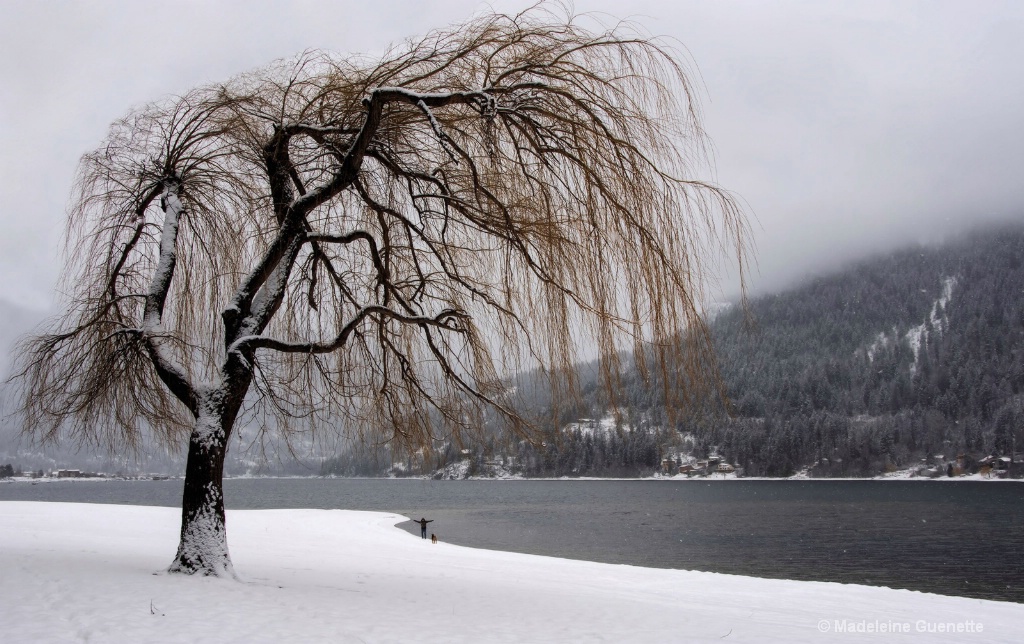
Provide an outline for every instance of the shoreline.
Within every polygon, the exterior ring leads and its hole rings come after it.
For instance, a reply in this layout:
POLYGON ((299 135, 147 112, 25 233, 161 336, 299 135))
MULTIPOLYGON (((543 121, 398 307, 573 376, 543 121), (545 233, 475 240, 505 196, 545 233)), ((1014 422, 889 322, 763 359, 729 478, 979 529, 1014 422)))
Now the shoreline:
POLYGON ((767 579, 726 574, 608 564, 431 543, 396 527, 408 518, 394 513, 334 510, 228 510, 229 542, 238 579, 187 578, 163 572, 172 558, 178 535, 180 511, 168 507, 0 501, 0 564, 8 575, 0 589, 0 614, 10 641, 200 642, 243 641, 377 642, 422 639, 451 642, 567 642, 584 641, 811 642, 833 639, 852 642, 1010 642, 1024 619, 1024 604, 848 584, 767 579))
MULTIPOLYGON (((223 480, 251 480, 255 479, 278 480, 339 480, 408 481, 466 482, 479 481, 511 482, 610 481, 622 482, 637 481, 677 481, 708 482, 731 481, 808 482, 871 482, 875 481, 970 482, 983 482, 1024 483, 1024 478, 1010 478, 988 477, 979 474, 950 477, 944 476, 933 477, 909 476, 897 472, 892 474, 869 477, 813 477, 798 475, 787 477, 738 477, 734 475, 714 475, 689 477, 684 475, 637 477, 525 477, 517 476, 497 477, 475 476, 463 478, 434 478, 430 476, 386 477, 347 477, 331 475, 265 475, 253 474, 225 476, 223 480)), ((129 482, 182 481, 184 476, 168 475, 160 478, 130 477, 43 477, 39 478, 19 477, 0 479, 0 483, 28 483, 32 484, 60 482, 90 483, 105 482, 129 482)))

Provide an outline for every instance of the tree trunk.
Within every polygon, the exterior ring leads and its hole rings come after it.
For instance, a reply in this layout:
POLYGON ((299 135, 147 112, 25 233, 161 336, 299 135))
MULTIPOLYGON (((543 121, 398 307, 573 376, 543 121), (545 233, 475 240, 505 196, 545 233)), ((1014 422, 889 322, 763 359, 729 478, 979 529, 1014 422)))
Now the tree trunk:
POLYGON ((207 396, 200 403, 200 413, 190 438, 183 493, 180 541, 176 557, 168 572, 234 577, 234 573, 227 545, 223 488, 223 467, 234 414, 225 414, 222 398, 218 396, 207 396))

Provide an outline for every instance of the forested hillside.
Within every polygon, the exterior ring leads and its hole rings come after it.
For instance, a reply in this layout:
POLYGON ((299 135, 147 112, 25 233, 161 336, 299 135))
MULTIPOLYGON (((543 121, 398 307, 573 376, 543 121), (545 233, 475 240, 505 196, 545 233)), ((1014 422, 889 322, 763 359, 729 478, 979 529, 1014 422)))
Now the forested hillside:
MULTIPOLYGON (((561 405, 541 444, 493 441, 487 445, 466 446, 474 464, 502 462, 527 475, 620 475, 652 472, 665 456, 680 460, 717 454, 752 475, 786 476, 809 467, 812 476, 871 475, 928 462, 964 465, 968 469, 986 454, 1007 455, 1024 445, 1024 226, 1006 226, 977 233, 942 247, 916 247, 866 261, 785 292, 751 300, 746 312, 734 306, 711 323, 720 369, 731 406, 728 410, 706 399, 682 417, 665 408, 665 389, 655 374, 646 380, 627 369, 624 398, 611 405, 598 385, 595 364, 580 366, 580 401, 561 405)), ((523 397, 537 418, 551 418, 550 401, 540 395, 523 397)), ((421 458, 423 468, 446 464, 450 458, 421 458)), ((519 387, 528 386, 530 378, 520 378, 519 387)), ((405 465, 418 470, 411 458, 405 465)))
MULTIPOLYGON (((968 462, 988 454, 1008 454, 1022 440, 1024 368, 1024 227, 1014 226, 985 231, 948 246, 914 248, 866 261, 840 273, 821 278, 784 293, 758 298, 750 303, 749 315, 736 308, 718 317, 712 324, 721 370, 732 405, 732 415, 685 420, 678 429, 693 435, 699 455, 717 449, 727 459, 745 466, 747 474, 788 475, 805 466, 817 464, 815 472, 824 475, 872 474, 942 455, 949 462, 964 453, 968 462)), ((644 408, 651 395, 636 380, 630 406, 648 417, 663 417, 658 395, 644 408)))

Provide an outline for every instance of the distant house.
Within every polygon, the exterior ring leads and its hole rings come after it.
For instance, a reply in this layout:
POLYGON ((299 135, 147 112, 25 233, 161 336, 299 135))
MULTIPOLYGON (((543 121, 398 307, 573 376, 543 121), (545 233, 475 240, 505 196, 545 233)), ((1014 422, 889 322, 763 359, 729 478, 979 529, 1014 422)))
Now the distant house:
POLYGON ((61 470, 56 470, 56 478, 78 478, 82 477, 82 473, 80 470, 68 469, 61 470))
POLYGON ((1009 469, 1012 460, 1008 457, 987 456, 979 461, 979 466, 984 467, 988 467, 994 470, 1005 470, 1009 469))
POLYGON ((713 474, 734 474, 738 476, 742 476, 743 470, 740 466, 731 464, 727 462, 720 456, 712 456, 705 460, 699 460, 692 464, 681 465, 678 469, 678 473, 690 476, 707 476, 713 474))

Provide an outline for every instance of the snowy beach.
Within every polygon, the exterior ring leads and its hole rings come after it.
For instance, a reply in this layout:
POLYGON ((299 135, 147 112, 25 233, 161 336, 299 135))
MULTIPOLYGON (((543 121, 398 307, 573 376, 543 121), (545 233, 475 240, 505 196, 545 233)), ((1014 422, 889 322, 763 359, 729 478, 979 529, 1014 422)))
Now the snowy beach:
POLYGON ((568 641, 899 642, 1018 642, 1024 605, 843 584, 771 580, 707 573, 612 565, 475 549, 420 540, 393 526, 407 519, 397 514, 332 510, 228 510, 229 541, 238 580, 181 577, 164 573, 177 544, 180 515, 176 508, 2 501, 0 505, 0 622, 6 642, 564 642, 568 641))

